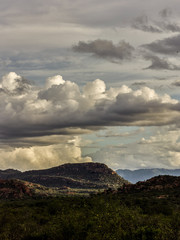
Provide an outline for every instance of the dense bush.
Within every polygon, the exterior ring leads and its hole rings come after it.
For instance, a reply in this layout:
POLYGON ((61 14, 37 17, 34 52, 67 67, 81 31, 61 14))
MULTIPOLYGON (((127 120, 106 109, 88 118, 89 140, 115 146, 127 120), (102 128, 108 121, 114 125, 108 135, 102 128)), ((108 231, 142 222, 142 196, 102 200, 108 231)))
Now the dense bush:
POLYGON ((0 239, 3 240, 176 240, 180 239, 180 215, 178 201, 167 199, 160 199, 153 197, 149 197, 130 195, 110 194, 105 195, 101 194, 96 196, 86 197, 67 197, 18 201, 8 201, 0 203, 0 239))

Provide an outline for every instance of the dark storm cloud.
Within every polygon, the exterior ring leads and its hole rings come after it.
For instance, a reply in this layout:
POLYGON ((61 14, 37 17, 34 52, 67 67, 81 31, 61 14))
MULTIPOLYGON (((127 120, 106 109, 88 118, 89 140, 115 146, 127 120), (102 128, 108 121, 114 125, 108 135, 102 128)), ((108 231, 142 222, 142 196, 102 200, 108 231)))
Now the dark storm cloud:
POLYGON ((94 55, 93 56, 109 60, 110 61, 120 61, 124 60, 131 59, 134 48, 128 43, 124 41, 119 42, 117 45, 113 44, 113 42, 108 40, 104 40, 98 39, 96 40, 87 42, 79 41, 79 43, 78 44, 73 46, 72 48, 75 52, 84 53, 91 53, 94 55))
POLYGON ((159 69, 174 70, 180 70, 180 67, 177 66, 171 63, 167 60, 163 58, 160 58, 157 56, 148 54, 143 57, 147 60, 150 60, 152 62, 150 66, 144 69, 161 70, 159 69))
POLYGON ((180 49, 180 34, 178 34, 178 35, 160 40, 155 41, 149 44, 145 44, 141 46, 153 52, 162 54, 171 55, 178 57, 179 57, 180 49))

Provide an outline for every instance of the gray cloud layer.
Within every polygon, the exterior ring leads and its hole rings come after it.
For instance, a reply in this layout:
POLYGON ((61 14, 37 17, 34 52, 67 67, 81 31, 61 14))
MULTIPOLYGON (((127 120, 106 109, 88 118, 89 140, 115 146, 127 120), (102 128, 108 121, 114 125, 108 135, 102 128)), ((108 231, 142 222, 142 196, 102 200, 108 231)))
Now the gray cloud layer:
POLYGON ((93 56, 105 59, 112 61, 120 61, 130 59, 132 55, 132 52, 134 49, 130 44, 124 41, 119 42, 117 45, 113 44, 113 42, 112 41, 97 39, 97 40, 86 42, 81 41, 76 45, 74 45, 72 49, 77 52, 84 53, 91 53, 94 55, 93 56))
POLYGON ((178 34, 178 35, 160 40, 155 41, 149 44, 142 45, 142 47, 143 47, 153 52, 163 54, 177 56, 177 58, 180 51, 180 34, 178 34))
POLYGON ((157 26, 150 24, 147 16, 146 15, 142 15, 144 16, 137 17, 134 21, 132 25, 132 27, 146 32, 159 33, 163 32, 162 31, 162 29, 157 26))
POLYGON ((180 32, 180 27, 176 22, 172 22, 170 18, 172 15, 172 13, 170 9, 164 9, 159 12, 159 15, 161 18, 154 21, 149 20, 148 16, 147 15, 143 15, 135 19, 132 25, 132 27, 146 32, 156 33, 169 32, 180 32))
POLYGON ((176 81, 171 84, 177 87, 180 87, 180 81, 176 81))
POLYGON ((149 60, 153 63, 148 67, 144 69, 146 69, 161 70, 159 69, 174 70, 180 70, 180 67, 177 66, 171 63, 166 59, 165 58, 161 58, 157 56, 150 54, 149 55, 147 54, 143 57, 147 60, 149 60))

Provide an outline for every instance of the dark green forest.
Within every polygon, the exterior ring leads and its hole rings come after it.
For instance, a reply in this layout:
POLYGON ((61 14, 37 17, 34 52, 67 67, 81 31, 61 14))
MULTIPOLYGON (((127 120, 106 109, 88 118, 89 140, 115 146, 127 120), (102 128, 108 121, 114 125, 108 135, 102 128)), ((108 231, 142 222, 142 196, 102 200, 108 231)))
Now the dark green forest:
POLYGON ((65 196, 54 198, 17 200, 0 201, 0 239, 3 240, 176 240, 180 239, 180 211, 179 194, 175 193, 171 197, 163 195, 164 196, 149 195, 144 193, 134 194, 120 194, 109 191, 103 194, 93 195, 89 197, 75 196, 65 196))

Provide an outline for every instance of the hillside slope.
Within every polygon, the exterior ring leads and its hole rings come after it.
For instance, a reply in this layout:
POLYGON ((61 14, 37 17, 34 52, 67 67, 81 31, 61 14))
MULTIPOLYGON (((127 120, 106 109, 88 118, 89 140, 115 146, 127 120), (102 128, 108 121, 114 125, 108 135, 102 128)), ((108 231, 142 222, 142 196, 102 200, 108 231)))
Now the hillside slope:
POLYGON ((176 192, 180 193, 180 177, 174 176, 164 175, 161 175, 154 177, 145 181, 140 181, 135 184, 126 184, 119 188, 118 191, 120 193, 138 193, 142 192, 147 193, 169 192, 176 192))
POLYGON ((0 199, 21 199, 38 196, 46 196, 50 194, 51 193, 48 188, 35 184, 21 180, 17 179, 11 179, 3 180, 5 179, 0 179, 0 199))
POLYGON ((12 178, 21 179, 30 182, 40 184, 47 187, 69 188, 76 189, 98 189, 117 188, 128 182, 121 177, 114 171, 106 166, 105 164, 97 163, 76 163, 72 164, 66 164, 55 167, 49 169, 39 170, 35 170, 23 172, 15 171, 12 170, 0 171, 0 178, 4 179, 8 179, 12 178))

